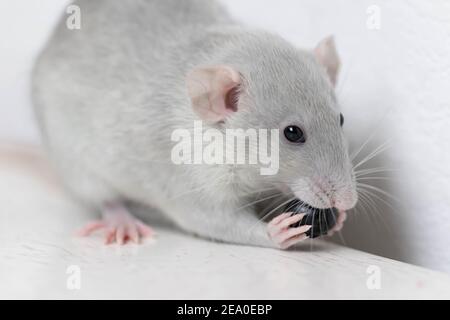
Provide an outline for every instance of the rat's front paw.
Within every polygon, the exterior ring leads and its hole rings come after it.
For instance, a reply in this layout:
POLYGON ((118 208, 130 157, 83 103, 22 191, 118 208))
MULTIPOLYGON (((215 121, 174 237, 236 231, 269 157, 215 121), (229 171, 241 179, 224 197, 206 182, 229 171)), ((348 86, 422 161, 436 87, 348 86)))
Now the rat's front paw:
POLYGON ((305 225, 293 228, 289 227, 292 225, 300 221, 304 216, 304 214, 298 214, 291 217, 292 213, 284 213, 271 220, 268 224, 268 233, 270 238, 278 247, 282 249, 286 249, 299 242, 304 240, 309 237, 305 234, 311 227, 310 225, 305 225))
POLYGON ((347 215, 345 211, 339 211, 336 221, 336 223, 334 227, 330 230, 329 230, 327 235, 330 236, 332 236, 335 232, 339 232, 343 227, 343 225, 347 217, 347 215))

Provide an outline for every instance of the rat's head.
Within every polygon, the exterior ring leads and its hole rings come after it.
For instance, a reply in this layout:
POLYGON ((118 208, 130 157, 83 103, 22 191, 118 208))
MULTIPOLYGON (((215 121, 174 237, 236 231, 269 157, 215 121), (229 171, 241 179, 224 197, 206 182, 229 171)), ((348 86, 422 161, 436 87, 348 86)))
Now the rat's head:
POLYGON ((217 126, 238 129, 279 129, 279 171, 274 175, 261 175, 259 170, 250 170, 244 174, 249 183, 261 188, 262 183, 269 183, 294 194, 299 199, 313 207, 320 208, 336 207, 341 210, 351 209, 356 203, 357 199, 354 175, 343 130, 343 116, 339 111, 334 91, 339 65, 339 61, 332 38, 326 38, 311 52, 298 50, 278 37, 267 35, 261 36, 251 35, 244 41, 236 41, 221 52, 220 63, 197 67, 189 73, 187 81, 193 109, 202 120, 217 126))

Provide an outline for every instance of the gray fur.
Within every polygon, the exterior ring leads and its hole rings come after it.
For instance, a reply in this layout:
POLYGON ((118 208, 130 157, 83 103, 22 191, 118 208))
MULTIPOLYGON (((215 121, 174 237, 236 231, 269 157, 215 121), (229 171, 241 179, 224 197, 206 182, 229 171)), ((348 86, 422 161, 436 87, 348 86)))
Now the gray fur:
POLYGON ((321 200, 311 181, 317 176, 325 178, 324 184, 336 190, 333 195, 337 199, 345 199, 345 206, 352 207, 356 201, 354 180, 332 87, 324 71, 310 52, 299 50, 276 35, 240 27, 215 1, 207 0, 95 0, 74 1, 82 9, 82 30, 67 30, 63 18, 36 64, 33 80, 33 88, 36 111, 49 152, 67 187, 81 201, 96 208, 111 200, 128 200, 161 210, 184 230, 217 240, 266 246, 274 246, 267 236, 265 222, 259 221, 252 206, 239 209, 253 200, 260 188, 289 186, 303 200, 316 207, 330 207, 328 197, 321 200), (185 74, 195 66, 221 64, 232 66, 242 74, 245 80, 245 89, 240 98, 239 109, 221 128, 280 128, 280 172, 274 176, 261 176, 258 170, 249 166, 174 165, 170 162, 171 134, 175 128, 190 128, 198 117, 193 113, 186 90, 185 74), (304 128, 308 139, 304 146, 294 146, 287 143, 282 134, 284 126, 296 123, 304 128))

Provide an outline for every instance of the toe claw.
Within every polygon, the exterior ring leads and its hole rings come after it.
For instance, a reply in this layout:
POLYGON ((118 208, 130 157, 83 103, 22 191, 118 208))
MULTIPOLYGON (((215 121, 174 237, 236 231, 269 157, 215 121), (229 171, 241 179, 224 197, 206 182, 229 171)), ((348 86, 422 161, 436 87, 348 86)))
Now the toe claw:
POLYGON ((294 228, 289 226, 301 220, 305 214, 300 214, 291 216, 290 212, 279 216, 273 219, 268 225, 268 229, 269 237, 276 243, 278 247, 282 249, 286 249, 295 244, 308 238, 306 232, 313 226, 307 225, 300 226, 294 228))
POLYGON ((140 234, 144 237, 149 237, 155 234, 152 228, 139 221, 137 223, 137 227, 140 234))
POLYGON ((297 215, 290 216, 282 220, 279 224, 279 225, 282 229, 287 228, 293 224, 297 223, 297 222, 301 221, 304 216, 304 214, 295 214, 297 215))
POLYGON ((309 237, 305 234, 301 234, 299 235, 294 237, 282 243, 280 247, 283 249, 287 249, 295 244, 307 239, 309 237))
POLYGON ((347 215, 345 211, 339 211, 335 226, 327 233, 328 236, 332 236, 333 234, 342 230, 344 223, 347 217, 347 215))
POLYGON ((111 244, 116 236, 116 230, 111 228, 107 230, 105 238, 105 244, 111 244))
POLYGON ((120 245, 124 244, 126 239, 126 231, 124 226, 119 226, 117 229, 115 239, 116 237, 116 242, 120 245))
POLYGON ((290 239, 291 238, 298 236, 307 232, 311 227, 310 225, 304 225, 306 226, 301 226, 296 228, 292 228, 288 229, 284 232, 282 232, 279 238, 281 243, 286 241, 290 239))
POLYGON ((120 245, 124 244, 130 240, 136 243, 140 243, 140 239, 144 237, 151 237, 154 233, 152 229, 141 221, 133 217, 124 206, 119 203, 106 205, 104 207, 103 220, 91 222, 79 231, 78 234, 84 236, 90 235, 93 232, 101 228, 105 229, 105 244, 110 244, 114 241, 120 245))
POLYGON ((283 213, 279 215, 272 219, 269 223, 269 224, 274 226, 278 224, 280 222, 285 218, 291 215, 289 214, 291 213, 283 213))
POLYGON ((132 225, 128 226, 127 231, 127 233, 131 241, 137 244, 140 242, 140 239, 137 224, 136 225, 132 225))

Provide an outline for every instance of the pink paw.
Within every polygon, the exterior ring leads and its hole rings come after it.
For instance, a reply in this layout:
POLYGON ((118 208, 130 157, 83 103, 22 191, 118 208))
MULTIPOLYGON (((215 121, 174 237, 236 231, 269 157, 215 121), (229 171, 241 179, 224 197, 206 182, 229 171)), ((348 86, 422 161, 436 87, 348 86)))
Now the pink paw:
POLYGON ((327 235, 330 236, 332 236, 335 232, 339 232, 343 227, 345 221, 347 217, 347 215, 345 211, 339 211, 335 226, 330 230, 329 230, 327 235))
POLYGON ((312 227, 309 225, 300 226, 295 228, 290 228, 289 226, 298 222, 303 218, 304 214, 298 214, 291 216, 292 213, 284 213, 271 220, 268 224, 268 230, 269 236, 272 240, 278 247, 282 249, 286 249, 299 242, 304 240, 308 238, 308 237, 305 233, 312 227))
POLYGON ((126 212, 116 212, 105 215, 104 219, 89 223, 77 233, 80 236, 88 236, 92 233, 103 228, 105 231, 105 244, 110 244, 114 241, 121 245, 130 240, 139 244, 141 239, 147 237, 151 237, 154 233, 151 227, 142 222, 126 212))

